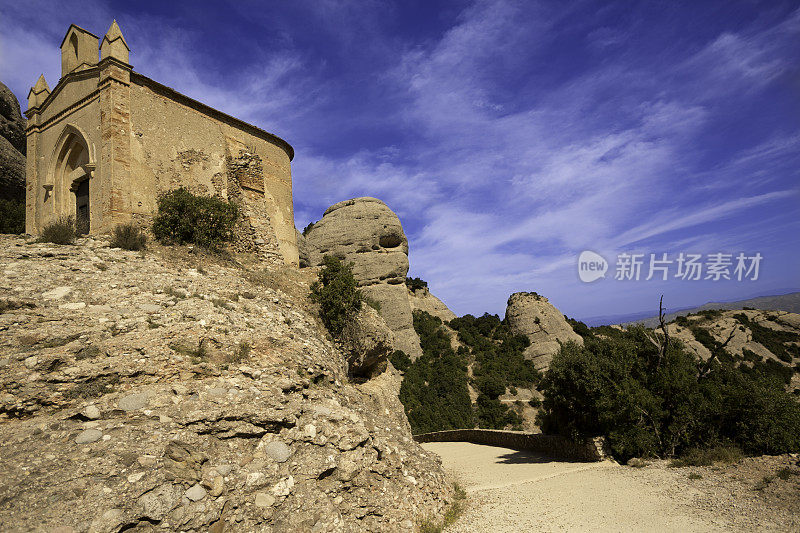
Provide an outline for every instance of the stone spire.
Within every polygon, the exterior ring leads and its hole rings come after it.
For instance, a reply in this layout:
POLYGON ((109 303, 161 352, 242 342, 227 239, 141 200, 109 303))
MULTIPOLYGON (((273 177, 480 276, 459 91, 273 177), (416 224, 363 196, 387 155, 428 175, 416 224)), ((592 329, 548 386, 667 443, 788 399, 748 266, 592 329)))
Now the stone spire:
POLYGON ((130 49, 115 19, 104 37, 100 47, 101 59, 112 57, 125 63, 129 63, 129 55, 130 49))
POLYGON ((50 93, 50 89, 45 79, 43 74, 41 74, 36 83, 29 92, 28 97, 28 108, 31 109, 37 107, 43 103, 50 93))

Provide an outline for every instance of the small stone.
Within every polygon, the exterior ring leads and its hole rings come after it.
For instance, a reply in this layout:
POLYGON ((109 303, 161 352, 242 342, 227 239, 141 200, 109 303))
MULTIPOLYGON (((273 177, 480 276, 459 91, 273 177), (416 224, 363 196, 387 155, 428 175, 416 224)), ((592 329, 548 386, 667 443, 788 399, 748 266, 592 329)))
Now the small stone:
POLYGON ((78 310, 82 309, 86 307, 86 303, 82 302, 75 302, 71 303, 68 303, 59 305, 59 309, 70 310, 78 310))
POLYGON ((29 356, 31 357, 27 357, 24 361, 25 366, 30 369, 34 368, 38 362, 38 358, 35 356, 29 356))
POLYGON ((225 465, 219 465, 215 468, 219 474, 223 476, 227 476, 232 470, 232 466, 228 464, 223 464, 225 465))
POLYGON ((278 496, 288 496, 291 492, 294 485, 294 478, 290 475, 286 480, 282 480, 277 483, 270 489, 273 495, 278 496))
POLYGON ((143 455, 137 458, 138 463, 144 467, 152 467, 156 465, 158 458, 152 455, 143 455))
POLYGON ((287 461, 291 454, 291 449, 284 443, 280 441, 274 441, 264 445, 264 452, 276 462, 281 463, 287 461))
POLYGON ((131 474, 127 476, 127 481, 130 483, 134 483, 140 480, 145 474, 145 472, 138 472, 140 473, 131 474))
POLYGON ((87 429, 82 432, 76 437, 75 442, 78 444, 86 444, 95 442, 101 439, 103 435, 101 431, 96 429, 87 429))
POLYGON ((317 429, 316 431, 316 426, 312 424, 308 424, 304 426, 304 434, 307 438, 312 439, 316 437, 317 429))
POLYGON ((257 493, 255 499, 255 506, 262 508, 270 507, 275 504, 276 500, 273 496, 267 493, 257 493))
POLYGON ((209 493, 211 496, 216 498, 222 494, 224 490, 224 480, 222 476, 219 475, 212 478, 209 493))
POLYGON ((140 304, 139 307, 141 310, 147 313, 156 313, 161 311, 162 309, 160 305, 154 304, 140 304))
POLYGON ((72 292, 73 288, 68 286, 60 286, 48 291, 42 293, 42 298, 49 300, 56 299, 60 299, 64 297, 72 292))
POLYGON ((101 413, 98 407, 94 405, 88 405, 82 412, 82 414, 91 420, 96 420, 101 417, 101 413))
POLYGON ((119 408, 125 411, 132 411, 145 408, 148 404, 149 394, 145 392, 129 395, 120 399, 118 404, 119 408))
POLYGON ((201 500, 206 496, 207 492, 200 484, 196 484, 186 491, 185 495, 189 500, 193 501, 197 501, 201 500))

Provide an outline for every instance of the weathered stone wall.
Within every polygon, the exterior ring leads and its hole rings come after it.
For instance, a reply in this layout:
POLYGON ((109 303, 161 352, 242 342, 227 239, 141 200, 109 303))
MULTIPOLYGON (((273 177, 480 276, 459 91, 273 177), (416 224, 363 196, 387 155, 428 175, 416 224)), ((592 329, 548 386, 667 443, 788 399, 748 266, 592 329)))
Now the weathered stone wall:
POLYGON ((238 245, 265 257, 283 256, 285 262, 296 265, 298 261, 293 212, 290 160, 286 147, 235 127, 186 104, 174 100, 174 91, 134 74, 132 88, 132 141, 133 163, 137 174, 143 177, 143 187, 133 193, 137 200, 135 208, 152 213, 158 193, 184 185, 197 193, 216 195, 239 202, 245 216, 239 235, 247 238, 238 245))
POLYGON ((499 430, 477 429, 460 429, 428 433, 413 436, 418 443, 433 442, 465 442, 510 448, 520 450, 529 450, 556 458, 581 461, 599 461, 608 458, 603 438, 596 438, 584 443, 575 443, 562 436, 499 430))

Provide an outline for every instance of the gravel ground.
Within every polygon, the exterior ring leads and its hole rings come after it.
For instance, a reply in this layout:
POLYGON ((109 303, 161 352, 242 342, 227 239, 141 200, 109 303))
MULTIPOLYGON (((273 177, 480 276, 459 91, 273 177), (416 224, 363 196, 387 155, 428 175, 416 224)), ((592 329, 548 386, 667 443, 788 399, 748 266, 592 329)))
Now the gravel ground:
POLYGON ((623 467, 612 462, 594 463, 576 463, 557 461, 533 454, 508 449, 464 443, 432 443, 422 445, 441 456, 445 467, 464 487, 469 495, 467 510, 448 532, 572 531, 800 531, 800 474, 796 459, 785 456, 748 458, 736 464, 705 467, 669 468, 665 461, 656 461, 642 468, 623 467), (785 481, 775 474, 783 468, 789 468, 785 481), (765 477, 774 478, 768 483, 764 483, 765 477))

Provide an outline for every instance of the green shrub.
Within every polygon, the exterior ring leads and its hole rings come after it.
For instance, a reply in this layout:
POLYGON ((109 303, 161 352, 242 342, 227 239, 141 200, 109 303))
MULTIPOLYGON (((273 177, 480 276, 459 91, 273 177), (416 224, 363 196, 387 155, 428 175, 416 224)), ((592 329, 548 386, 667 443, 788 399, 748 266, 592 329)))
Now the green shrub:
POLYGON ((343 263, 337 256, 324 256, 323 261, 323 267, 319 274, 318 280, 311 285, 311 299, 320 305, 320 315, 326 327, 332 335, 339 336, 346 325, 360 309, 363 299, 361 294, 357 288, 357 283, 352 272, 352 265, 343 263))
POLYGON ((24 201, 5 200, 0 199, 0 234, 20 234, 25 232, 25 205, 24 201))
POLYGON ((232 202, 213 197, 194 195, 183 187, 163 194, 158 198, 158 209, 153 221, 153 233, 159 241, 178 244, 193 243, 211 249, 217 249, 232 239, 234 227, 239 217, 239 207, 232 202))
POLYGON ((313 228, 315 223, 313 222, 311 222, 303 229, 302 234, 304 236, 306 236, 309 231, 313 228))
POLYGON ((452 349, 450 338, 444 330, 440 319, 420 310, 415 310, 413 314, 413 325, 420 338, 423 355, 408 366, 400 390, 400 399, 403 404, 414 434, 443 430, 474 427, 473 411, 468 389, 467 372, 467 363, 463 355, 458 354, 452 349))
POLYGON ((69 245, 74 244, 76 239, 76 234, 74 218, 70 216, 62 216, 42 228, 38 241, 41 242, 47 242, 56 244, 69 245))
POLYGON ((114 228, 110 245, 113 248, 121 248, 127 250, 135 251, 144 250, 146 247, 147 237, 140 227, 133 223, 127 223, 125 224, 119 224, 114 228))
POLYGON ((397 370, 402 372, 406 372, 412 363, 410 357, 404 352, 400 350, 396 350, 390 355, 389 359, 392 364, 397 370))
POLYGON ((417 277, 413 278, 406 278, 405 282, 407 286, 411 291, 415 291, 419 289, 426 288, 428 285, 428 283, 421 279, 417 277))
MULTIPOLYGON (((702 362, 673 341, 662 360, 657 347, 651 341, 654 332, 638 326, 619 333, 617 337, 589 338, 583 347, 570 343, 565 344, 554 358, 540 386, 544 395, 543 408, 539 411, 538 422, 545 433, 557 433, 577 439, 605 434, 615 456, 622 460, 631 457, 668 457, 684 453, 693 448, 711 448, 719 446, 736 446, 748 454, 776 454, 800 451, 800 405, 784 389, 784 383, 767 363, 755 363, 753 369, 727 361, 702 362)), ((774 365, 791 370, 773 361, 774 365)))

